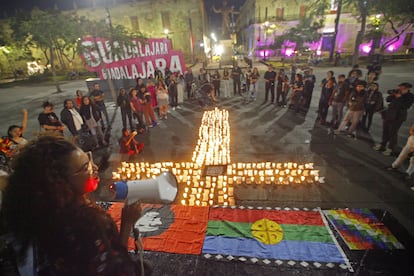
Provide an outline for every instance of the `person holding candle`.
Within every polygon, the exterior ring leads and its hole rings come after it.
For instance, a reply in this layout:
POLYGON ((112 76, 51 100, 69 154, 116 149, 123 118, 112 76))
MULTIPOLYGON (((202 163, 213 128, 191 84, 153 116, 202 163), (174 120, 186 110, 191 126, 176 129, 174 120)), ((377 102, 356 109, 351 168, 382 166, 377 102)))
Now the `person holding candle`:
POLYGON ((129 130, 130 129, 124 128, 122 130, 122 135, 120 139, 119 140, 119 145, 120 149, 119 150, 120 154, 127 155, 128 157, 128 161, 134 160, 142 151, 144 147, 144 143, 141 143, 137 140, 136 139, 137 131, 133 131, 131 134, 129 130))

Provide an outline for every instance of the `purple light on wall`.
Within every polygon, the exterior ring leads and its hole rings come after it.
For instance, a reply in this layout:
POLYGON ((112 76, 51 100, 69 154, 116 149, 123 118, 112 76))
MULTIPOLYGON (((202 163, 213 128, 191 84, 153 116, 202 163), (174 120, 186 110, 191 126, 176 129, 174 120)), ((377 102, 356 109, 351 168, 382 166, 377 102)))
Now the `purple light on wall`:
POLYGON ((340 48, 342 53, 343 52, 343 48, 345 48, 347 47, 347 43, 349 43, 351 35, 352 31, 351 33, 350 27, 344 24, 340 24, 336 40, 336 47, 339 51, 340 48))
POLYGON ((368 42, 370 43, 361 43, 359 47, 359 50, 366 54, 370 52, 371 50, 372 41, 368 42))
POLYGON ((367 45, 363 45, 365 46, 362 46, 362 51, 365 53, 369 53, 371 50, 371 46, 367 45))
POLYGON ((387 49, 389 52, 392 52, 396 50, 395 46, 396 45, 392 44, 388 46, 387 49))
POLYGON ((386 48, 388 52, 393 52, 397 50, 402 46, 403 42, 403 40, 401 39, 397 41, 388 46, 386 47, 388 48, 386 48))
POLYGON ((259 57, 267 57, 271 56, 272 52, 273 51, 267 50, 260 50, 256 52, 259 57))
POLYGON ((296 47, 296 42, 286 41, 285 40, 282 46, 284 48, 291 48, 295 49, 296 47))
POLYGON ((294 49, 290 48, 286 48, 288 49, 285 49, 284 54, 289 57, 293 55, 294 53, 294 49))
POLYGON ((304 43, 305 46, 309 47, 312 51, 316 51, 321 49, 321 40, 312 42, 304 43))

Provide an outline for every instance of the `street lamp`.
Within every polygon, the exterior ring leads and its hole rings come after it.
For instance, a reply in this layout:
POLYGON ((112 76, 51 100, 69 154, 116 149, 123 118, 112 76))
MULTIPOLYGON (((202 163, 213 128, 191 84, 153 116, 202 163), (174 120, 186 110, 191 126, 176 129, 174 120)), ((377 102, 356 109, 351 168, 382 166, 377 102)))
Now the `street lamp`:
POLYGON ((170 32, 171 34, 170 30, 166 28, 167 29, 164 29, 163 33, 164 33, 166 37, 169 41, 171 45, 171 48, 173 48, 172 38, 171 40, 169 37, 170 32))
POLYGON ((168 34, 169 36, 169 29, 164 29, 164 34, 165 34, 167 39, 169 39, 168 34))
POLYGON ((217 39, 215 33, 211 33, 211 38, 215 41, 213 42, 217 42, 217 39))

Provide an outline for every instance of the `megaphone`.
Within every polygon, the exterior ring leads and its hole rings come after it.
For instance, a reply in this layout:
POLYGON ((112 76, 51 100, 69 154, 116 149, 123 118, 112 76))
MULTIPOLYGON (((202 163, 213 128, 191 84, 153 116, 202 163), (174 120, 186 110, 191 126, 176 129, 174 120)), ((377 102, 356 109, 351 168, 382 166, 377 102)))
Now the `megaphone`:
POLYGON ((129 204, 131 204, 139 200, 139 201, 149 203, 172 203, 175 199, 177 194, 178 188, 178 183, 175 175, 169 172, 163 172, 154 179, 139 180, 119 181, 112 184, 109 187, 113 194, 113 198, 115 201, 119 201, 127 199, 129 204))

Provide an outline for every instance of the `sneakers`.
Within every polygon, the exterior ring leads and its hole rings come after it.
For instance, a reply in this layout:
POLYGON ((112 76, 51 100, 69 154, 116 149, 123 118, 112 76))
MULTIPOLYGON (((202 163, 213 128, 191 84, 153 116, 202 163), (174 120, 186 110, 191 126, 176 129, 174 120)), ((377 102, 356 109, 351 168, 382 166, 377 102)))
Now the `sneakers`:
POLYGON ((356 139, 356 135, 352 133, 348 133, 347 136, 348 137, 354 139, 356 139))
POLYGON ((347 133, 343 130, 336 129, 335 131, 334 129, 334 134, 337 135, 343 134, 347 133))
POLYGON ((395 168, 391 166, 387 166, 389 167, 385 167, 385 170, 392 172, 397 172, 398 170, 398 168, 395 168))
POLYGON ((412 176, 410 174, 406 173, 404 173, 402 177, 403 180, 411 180, 412 178, 412 176))
POLYGON ((374 146, 373 149, 377 151, 384 151, 385 150, 383 146, 380 144, 378 144, 374 146))
POLYGON ((414 187, 413 185, 410 189, 413 191, 414 191, 414 187))
POLYGON ((385 156, 391 156, 392 152, 392 150, 391 149, 387 149, 385 150, 381 153, 385 156))

